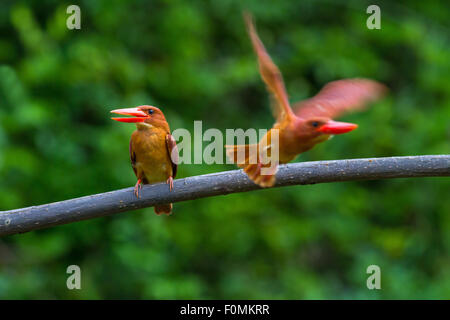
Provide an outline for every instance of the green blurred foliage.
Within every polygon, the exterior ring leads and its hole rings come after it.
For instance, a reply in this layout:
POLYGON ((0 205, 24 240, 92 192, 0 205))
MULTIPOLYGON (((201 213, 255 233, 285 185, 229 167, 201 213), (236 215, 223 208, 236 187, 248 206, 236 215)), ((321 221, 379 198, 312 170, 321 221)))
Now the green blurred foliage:
MULTIPOLYGON (((203 128, 269 128, 273 122, 267 97, 240 13, 245 8, 254 13, 259 33, 283 74, 292 102, 314 95, 327 82, 344 77, 369 77, 386 83, 391 89, 389 95, 366 112, 344 117, 361 125, 357 131, 333 139, 300 156, 298 161, 383 156, 450 153, 450 86, 449 3, 421 1, 381 2, 382 30, 367 30, 366 25, 368 1, 247 1, 245 7, 237 0, 199 1, 81 1, 82 30, 66 29, 66 9, 72 2, 51 0, 0 2, 0 211, 45 203, 132 186, 136 182, 129 163, 128 142, 133 126, 110 121, 109 109, 152 103, 163 110, 172 128, 193 128, 193 120, 203 120, 203 128)), ((127 298, 171 299, 180 298, 272 298, 276 299, 333 298, 403 299, 414 298, 450 298, 450 185, 448 177, 325 184, 284 188, 176 203, 171 217, 157 217, 151 208, 0 239, 0 298, 63 298, 68 299, 127 298), (66 267, 72 263, 82 267, 82 291, 66 289, 66 267), (373 263, 382 269, 382 291, 366 289, 366 268, 373 263)), ((179 177, 234 169, 229 165, 181 165, 179 177)))

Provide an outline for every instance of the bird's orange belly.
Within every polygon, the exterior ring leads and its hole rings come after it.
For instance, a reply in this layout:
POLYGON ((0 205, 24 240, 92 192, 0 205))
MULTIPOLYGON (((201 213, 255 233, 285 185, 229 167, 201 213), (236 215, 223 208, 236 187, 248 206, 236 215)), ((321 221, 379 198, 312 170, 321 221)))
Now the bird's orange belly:
POLYGON ((150 159, 146 161, 136 163, 136 167, 139 176, 144 176, 147 183, 151 184, 154 183, 166 181, 171 174, 170 173, 171 170, 166 163, 159 163, 150 159))
POLYGON ((135 139, 138 140, 134 143, 136 158, 135 168, 137 172, 137 177, 144 178, 144 182, 149 184, 166 181, 173 174, 171 163, 167 149, 164 135, 160 134, 149 134, 141 139, 135 139))

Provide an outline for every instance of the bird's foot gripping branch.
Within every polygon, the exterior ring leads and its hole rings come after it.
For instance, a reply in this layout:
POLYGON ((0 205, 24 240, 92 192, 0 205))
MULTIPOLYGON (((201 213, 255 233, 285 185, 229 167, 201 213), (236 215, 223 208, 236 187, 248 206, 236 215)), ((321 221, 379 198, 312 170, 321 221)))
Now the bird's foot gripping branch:
MULTIPOLYGON (((63 224, 110 215, 116 213, 165 204, 201 198, 255 190, 261 188, 255 184, 240 170, 236 170, 174 180, 174 190, 170 192, 166 183, 146 185, 142 188, 140 199, 134 195, 134 187, 53 203, 8 211, 0 212, 0 236, 10 235, 63 224)), ((397 178, 430 177, 450 177, 450 155, 428 155, 417 156, 359 159, 308 162, 288 164, 280 166, 277 176, 275 187, 332 182, 397 178)))

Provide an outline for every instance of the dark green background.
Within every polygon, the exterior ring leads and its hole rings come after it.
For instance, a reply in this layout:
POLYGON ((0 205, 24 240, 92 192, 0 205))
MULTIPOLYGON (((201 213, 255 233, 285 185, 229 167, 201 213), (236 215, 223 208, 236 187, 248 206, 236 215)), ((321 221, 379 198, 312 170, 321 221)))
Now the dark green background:
MULTIPOLYGON (((368 77, 384 82, 390 89, 389 95, 366 112, 342 118, 360 124, 359 129, 320 145, 299 157, 297 161, 449 153, 450 83, 449 2, 410 1, 376 2, 381 8, 382 30, 366 29, 366 7, 374 2, 356 1, 250 1, 244 6, 241 1, 81 1, 82 30, 66 29, 66 9, 73 1, 1 1, 0 7, 0 211, 109 191, 134 185, 135 178, 129 163, 128 142, 134 126, 111 121, 109 109, 149 104, 160 106, 173 129, 192 129, 194 120, 203 120, 203 128, 269 128, 273 123, 267 95, 240 15, 244 8, 253 12, 261 38, 284 75, 291 102, 314 95, 326 82, 347 77, 368 77)), ((151 299, 202 298, 346 299, 351 298, 450 298, 450 182, 448 178, 422 178, 298 186, 176 203, 172 217, 157 217, 151 208, 0 239, 0 298, 89 298, 147 298, 151 299), (382 291, 366 289, 366 267, 374 263, 382 267, 382 291), (82 269, 82 291, 66 289, 66 268, 73 263, 82 269)), ((179 177, 235 169, 230 165, 202 165, 180 165, 179 177)))

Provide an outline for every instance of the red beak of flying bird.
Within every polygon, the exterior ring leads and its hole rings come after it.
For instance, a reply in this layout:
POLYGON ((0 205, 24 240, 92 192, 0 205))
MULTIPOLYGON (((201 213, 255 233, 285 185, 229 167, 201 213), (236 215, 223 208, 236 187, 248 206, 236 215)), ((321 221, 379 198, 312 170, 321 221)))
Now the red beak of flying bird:
MULTIPOLYGON (((159 108, 152 106, 138 106, 140 107, 112 110, 111 112, 116 114, 132 116, 132 117, 111 118, 114 120, 127 123, 135 123, 137 130, 133 132, 129 145, 130 157, 133 170, 138 180, 135 186, 135 195, 139 199, 139 191, 142 184, 151 184, 165 181, 169 186, 169 190, 173 190, 173 179, 176 175, 178 159, 178 152, 176 143, 171 134, 169 126, 162 112, 159 108)), ((172 210, 172 204, 165 204, 163 205, 156 205, 154 208, 156 214, 171 214, 172 210)))
POLYGON ((369 103, 381 97, 386 90, 385 86, 375 81, 364 79, 347 79, 335 81, 328 84, 315 96, 309 99, 296 103, 292 109, 289 102, 281 73, 268 54, 257 34, 250 15, 246 14, 245 19, 248 32, 255 52, 258 59, 261 76, 273 98, 274 116, 276 120, 274 125, 261 140, 257 145, 243 145, 225 146, 228 157, 241 167, 251 180, 262 187, 269 187, 275 184, 275 174, 279 163, 288 163, 298 155, 312 148, 318 143, 328 140, 333 135, 347 133, 357 128, 356 124, 335 121, 331 120, 349 111, 362 109, 369 103), (278 163, 263 163, 262 150, 270 155, 272 146, 271 139, 274 129, 278 129, 278 163), (258 150, 258 154, 254 157, 251 150, 258 150), (263 175, 261 169, 267 169, 263 175))

